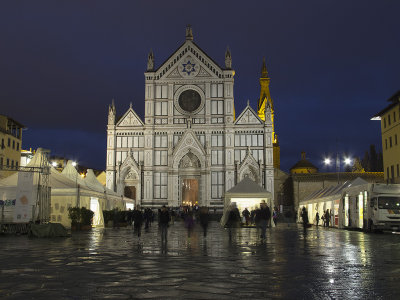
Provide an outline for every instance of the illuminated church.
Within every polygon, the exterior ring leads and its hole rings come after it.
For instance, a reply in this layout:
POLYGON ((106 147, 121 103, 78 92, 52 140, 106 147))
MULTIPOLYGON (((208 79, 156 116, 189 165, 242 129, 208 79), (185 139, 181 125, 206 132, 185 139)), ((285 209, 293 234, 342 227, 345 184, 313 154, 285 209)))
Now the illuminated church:
POLYGON ((106 183, 107 187, 134 199, 136 203, 146 207, 193 205, 206 206, 218 209, 222 208, 224 192, 232 188, 245 177, 249 177, 274 195, 274 167, 279 169, 279 148, 274 128, 274 111, 269 89, 269 79, 264 60, 260 80, 261 90, 257 112, 248 104, 239 115, 235 117, 234 92, 234 78, 235 72, 232 68, 232 59, 229 49, 226 50, 224 67, 220 66, 193 41, 192 27, 186 27, 186 41, 165 61, 156 68, 153 52, 149 52, 145 80, 145 108, 144 119, 140 118, 131 103, 129 108, 121 117, 117 117, 114 101, 109 107, 107 133, 106 183))

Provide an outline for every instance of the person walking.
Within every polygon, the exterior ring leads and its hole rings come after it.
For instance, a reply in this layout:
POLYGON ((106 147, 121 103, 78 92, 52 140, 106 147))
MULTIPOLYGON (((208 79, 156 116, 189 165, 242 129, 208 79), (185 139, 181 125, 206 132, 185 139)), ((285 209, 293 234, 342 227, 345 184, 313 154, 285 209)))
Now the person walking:
POLYGON ((303 230, 305 235, 306 234, 306 230, 308 226, 309 220, 308 218, 308 214, 305 207, 303 207, 301 214, 302 221, 303 225, 303 230))
POLYGON ((208 224, 209 220, 209 212, 208 207, 201 207, 199 213, 199 221, 201 226, 203 230, 203 236, 206 237, 207 233, 208 224))
POLYGON ((276 227, 278 219, 278 217, 277 208, 276 210, 276 207, 273 211, 273 215, 272 218, 273 216, 273 221, 276 227))
POLYGON ((325 217, 326 227, 329 227, 330 223, 330 216, 329 209, 327 209, 325 213, 325 217))
POLYGON ((262 200, 260 205, 260 209, 257 211, 258 217, 256 214, 256 218, 258 221, 259 226, 261 230, 261 239, 264 240, 266 239, 266 229, 269 223, 271 215, 271 212, 268 206, 265 201, 266 200, 262 200))
POLYGON ((168 225, 170 221, 170 215, 166 206, 164 204, 161 210, 160 209, 159 218, 159 223, 161 231, 161 242, 164 244, 168 243, 167 242, 167 237, 168 225))
POLYGON ((320 218, 319 215, 319 214, 317 211, 316 216, 316 224, 318 227, 320 218))
POLYGON ((232 235, 234 235, 236 231, 236 227, 237 229, 240 225, 240 214, 235 202, 234 201, 231 205, 227 220, 226 225, 228 228, 229 236, 229 240, 232 240, 232 235))
POLYGON ((184 219, 184 223, 187 230, 187 237, 190 238, 192 230, 193 230, 194 224, 193 213, 192 209, 188 209, 185 215, 184 219))
POLYGON ((134 231, 135 232, 137 233, 138 238, 142 237, 141 236, 141 231, 143 220, 143 214, 140 208, 140 205, 137 205, 133 212, 134 231))
POLYGON ((248 209, 246 208, 245 208, 242 213, 242 214, 245 219, 245 223, 247 227, 249 224, 250 217, 250 213, 248 209))

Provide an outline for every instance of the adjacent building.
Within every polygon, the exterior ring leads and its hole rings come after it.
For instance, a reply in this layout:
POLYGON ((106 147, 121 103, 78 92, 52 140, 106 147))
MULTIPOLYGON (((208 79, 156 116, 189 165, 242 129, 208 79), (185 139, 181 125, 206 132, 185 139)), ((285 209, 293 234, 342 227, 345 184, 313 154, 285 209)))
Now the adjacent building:
POLYGON ((121 117, 117 117, 114 100, 109 107, 107 133, 106 186, 115 191, 136 200, 137 204, 149 207, 191 205, 207 206, 222 210, 224 193, 233 187, 245 177, 249 177, 274 195, 274 165, 279 167, 279 147, 274 128, 274 111, 269 89, 269 78, 264 60, 260 80, 261 90, 257 112, 248 104, 236 118, 234 98, 234 78, 235 72, 232 68, 232 57, 228 48, 225 53, 225 63, 222 67, 197 45, 193 40, 192 28, 186 27, 186 40, 168 59, 156 67, 153 52, 149 52, 145 80, 145 101, 144 119, 140 118, 131 105, 121 117))
POLYGON ((12 174, 13 172, 12 170, 16 168, 20 165, 21 154, 22 140, 22 130, 25 126, 9 117, 4 115, 0 115, 0 167, 1 165, 0 174, 0 178, 6 177, 12 174))
POLYGON ((400 109, 400 90, 387 100, 390 104, 371 119, 376 120, 381 120, 382 149, 383 159, 384 175, 385 181, 393 183, 400 183, 400 109))

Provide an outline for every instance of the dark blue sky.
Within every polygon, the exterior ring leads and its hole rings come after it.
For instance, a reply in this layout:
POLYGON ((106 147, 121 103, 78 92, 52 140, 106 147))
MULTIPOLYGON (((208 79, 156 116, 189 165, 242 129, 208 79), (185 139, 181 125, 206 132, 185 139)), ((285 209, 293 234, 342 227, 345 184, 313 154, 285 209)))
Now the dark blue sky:
POLYGON ((23 137, 23 148, 45 147, 58 155, 67 155, 90 167, 105 169, 106 129, 108 104, 115 98, 118 114, 124 114, 131 101, 136 112, 143 117, 144 108, 144 74, 148 51, 153 48, 157 67, 184 41, 186 24, 192 24, 195 42, 223 67, 225 47, 230 46, 235 72, 235 103, 237 116, 245 108, 248 98, 252 107, 256 108, 259 91, 259 78, 262 60, 265 55, 271 81, 270 88, 275 107, 276 127, 281 147, 282 170, 287 170, 299 160, 301 150, 307 151, 307 158, 320 168, 323 155, 346 152, 354 156, 363 156, 370 144, 375 144, 380 152, 381 146, 379 122, 370 121, 370 117, 388 105, 386 100, 400 88, 400 27, 398 19, 400 1, 380 1, 358 0, 346 1, 294 0, 272 1, 43 1, 0 1, 0 90, 1 112, 28 126, 23 137))

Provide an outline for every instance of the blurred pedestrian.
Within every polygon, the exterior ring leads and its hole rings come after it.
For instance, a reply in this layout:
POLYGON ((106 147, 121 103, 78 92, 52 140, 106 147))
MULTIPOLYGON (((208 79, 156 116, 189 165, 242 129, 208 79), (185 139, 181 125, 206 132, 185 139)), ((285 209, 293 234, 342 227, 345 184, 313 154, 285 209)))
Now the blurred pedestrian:
POLYGON ((240 214, 235 202, 232 202, 229 211, 228 218, 226 224, 226 225, 228 228, 229 236, 229 240, 231 240, 233 235, 236 233, 236 227, 237 229, 240 225, 240 214))
POLYGON ((209 220, 209 211, 207 207, 201 207, 199 213, 199 221, 201 226, 203 230, 203 236, 206 237, 207 233, 208 224, 209 220))
POLYGON ((273 221, 276 227, 278 220, 278 214, 276 208, 273 210, 273 214, 272 218, 273 216, 273 221))
POLYGON ((319 214, 317 211, 316 216, 316 224, 318 227, 320 218, 319 215, 319 214))
POLYGON ((259 226, 261 230, 261 239, 264 240, 266 239, 266 229, 269 223, 271 215, 271 212, 268 206, 265 201, 266 200, 262 200, 260 205, 260 209, 256 211, 256 218, 259 226))
POLYGON ((306 233, 306 229, 307 229, 309 221, 308 216, 308 215, 307 211, 305 207, 302 208, 301 216, 303 225, 303 229, 304 233, 306 233))
POLYGON ((249 225, 250 217, 250 213, 248 209, 246 208, 245 208, 242 213, 242 214, 245 219, 245 223, 247 227, 249 225))
POLYGON ((159 225, 161 229, 161 239, 162 243, 167 243, 167 237, 168 227, 170 220, 170 215, 166 206, 164 204, 161 210, 160 209, 159 218, 159 225))
POLYGON ((325 219, 326 227, 329 227, 330 223, 330 213, 328 208, 325 213, 325 219))
POLYGON ((140 208, 140 205, 137 205, 133 212, 134 231, 135 232, 137 233, 138 238, 142 237, 141 236, 141 231, 143 220, 143 214, 140 208))
POLYGON ((184 223, 187 230, 187 234, 188 238, 190 238, 192 230, 193 230, 194 224, 193 213, 192 209, 188 209, 185 215, 184 219, 184 223))

